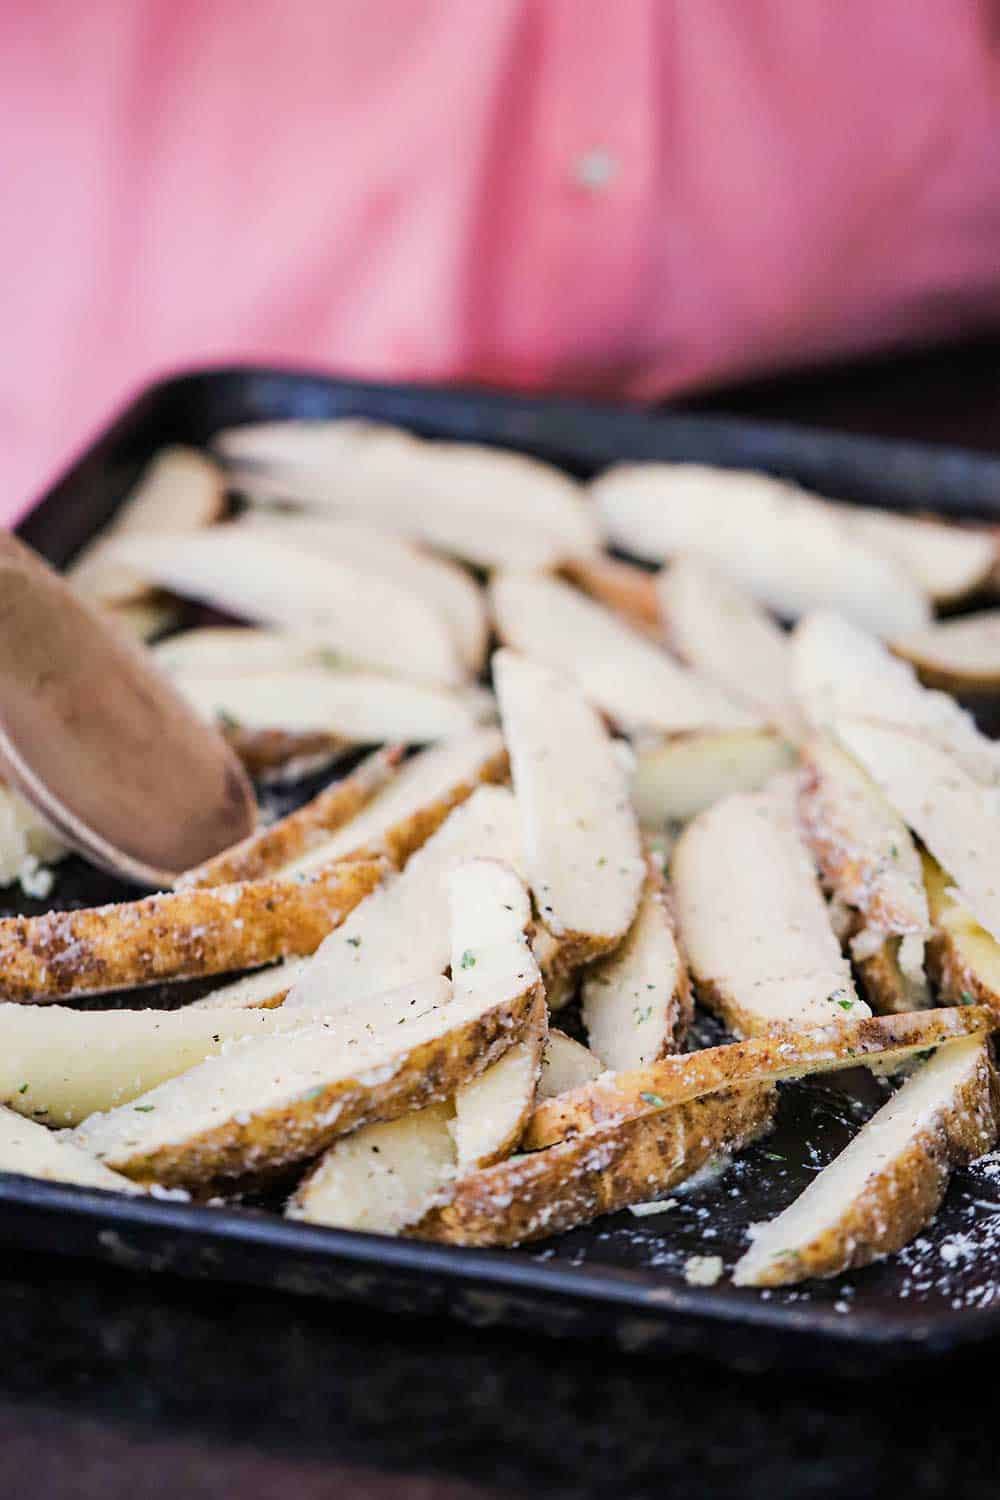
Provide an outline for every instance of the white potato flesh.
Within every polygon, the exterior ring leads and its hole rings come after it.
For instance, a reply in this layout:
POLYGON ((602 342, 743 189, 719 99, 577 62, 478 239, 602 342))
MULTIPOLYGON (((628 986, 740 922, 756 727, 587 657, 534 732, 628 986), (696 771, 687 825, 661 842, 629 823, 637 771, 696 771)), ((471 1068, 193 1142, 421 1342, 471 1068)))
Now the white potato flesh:
POLYGON ((541 920, 554 935, 580 946, 582 956, 595 956, 620 942, 634 919, 645 874, 638 824, 629 800, 627 773, 604 724, 573 679, 507 649, 494 653, 493 670, 521 824, 525 866, 541 920))
POLYGON ((594 482, 590 490, 612 544, 644 560, 662 562, 681 553, 696 553, 717 566, 758 600, 784 618, 793 619, 815 609, 834 609, 880 636, 892 636, 925 623, 931 613, 926 595, 895 560, 865 542, 845 520, 842 509, 789 483, 764 474, 691 465, 654 463, 614 468, 594 482))
POLYGON ((0 1171, 44 1180, 125 1193, 138 1192, 135 1184, 106 1167, 87 1152, 76 1147, 63 1136, 8 1109, 0 1107, 0 1171))
POLYGON ((455 1149, 450 1128, 452 1107, 447 1103, 425 1107, 387 1123, 365 1127, 334 1143, 298 1189, 287 1209, 289 1218, 393 1236, 419 1221, 456 1172, 455 1149))
POLYGON ((422 597, 380 572, 245 528, 230 525, 188 534, 124 538, 114 543, 115 554, 151 581, 180 595, 213 605, 252 622, 277 626, 309 638, 353 663, 440 686, 457 686, 467 677, 444 618, 422 597))
POLYGON ((974 592, 986 582, 994 565, 996 549, 993 537, 984 530, 861 506, 844 508, 844 515, 855 534, 898 562, 937 605, 953 603, 974 592))
POLYGON ((790 637, 764 608, 722 571, 694 556, 681 556, 657 575, 656 585, 667 641, 681 659, 794 741, 800 738, 804 729, 801 713, 792 697, 790 637))
POLYGON ((0 1007, 0 1100, 10 1108, 51 1125, 75 1125, 91 1114, 124 1104, 209 1057, 223 1052, 234 1038, 272 1034, 290 1026, 278 1010, 211 1010, 189 1008, 170 1012, 151 1010, 76 1011, 62 1006, 37 1007, 3 1003, 0 1007))
POLYGON ((285 1010, 302 1009, 330 1013, 406 983, 411 978, 443 973, 452 959, 448 907, 448 878, 454 866, 477 855, 498 859, 518 869, 522 864, 520 821, 512 794, 506 788, 482 787, 452 813, 425 845, 410 858, 403 872, 380 886, 378 902, 366 898, 319 948, 304 975, 285 1001, 285 1010))
POLYGON ((893 640, 892 650, 911 664, 921 676, 953 692, 990 693, 1000 689, 1000 610, 988 610, 953 619, 943 620, 893 640))
POLYGON ((762 729, 700 730, 638 745, 631 783, 632 800, 642 827, 652 832, 670 831, 673 824, 684 822, 728 795, 759 790, 772 776, 794 765, 794 751, 775 731, 762 729))
POLYGON ((454 795, 456 788, 481 781, 483 769, 503 752, 503 739, 498 729, 486 727, 441 743, 404 762, 392 780, 365 808, 328 839, 281 869, 281 875, 292 876, 309 872, 322 865, 380 845, 388 831, 410 819, 422 809, 430 808, 454 795))
POLYGON ((255 1008, 259 1007, 268 1008, 278 1004, 288 992, 304 975, 311 958, 286 960, 221 986, 191 1005, 188 1009, 206 1010, 255 1008))
POLYGON ((0 784, 0 885, 7 885, 16 880, 28 862, 53 863, 64 857, 69 850, 62 839, 32 806, 13 788, 0 784))
POLYGON ((573 675, 587 698, 625 730, 649 729, 667 733, 682 730, 756 725, 759 721, 753 714, 733 702, 720 688, 673 660, 666 651, 624 622, 621 618, 559 579, 538 573, 511 572, 495 575, 489 591, 498 630, 503 642, 557 671, 573 675))
POLYGON ((755 1228, 751 1246, 736 1266, 733 1279, 738 1285, 764 1284, 776 1265, 808 1257, 813 1245, 836 1232, 839 1222, 852 1211, 861 1194, 885 1194, 884 1214, 891 1217, 893 1209, 893 1171, 899 1161, 929 1132, 934 1130, 942 1115, 954 1106, 957 1095, 973 1082, 987 1055, 987 1044, 982 1036, 973 1036, 941 1046, 864 1126, 837 1157, 812 1180, 804 1192, 778 1217, 755 1228))
POLYGON ((877 639, 836 615, 821 612, 802 621, 793 634, 794 689, 808 720, 815 728, 828 730, 841 717, 868 717, 907 729, 953 754, 970 774, 987 783, 1000 782, 1000 748, 980 733, 971 717, 946 694, 923 688, 910 665, 894 657, 877 639))
POLYGON ((811 860, 784 800, 765 792, 730 796, 696 818, 682 835, 672 860, 672 887, 680 938, 693 976, 706 999, 738 1034, 749 1035, 774 1029, 823 1025, 831 1020, 870 1015, 870 1010, 856 995, 848 963, 841 952, 811 860))
POLYGON ((575 1088, 592 1081, 605 1071, 605 1065, 587 1047, 571 1038, 558 1029, 549 1029, 543 1053, 541 1073, 538 1085, 538 1099, 545 1099, 557 1097, 575 1088))
POLYGON ((359 745, 386 742, 427 743, 458 735, 495 715, 493 696, 477 687, 456 691, 385 675, 316 667, 291 670, 182 673, 174 678, 178 690, 201 715, 211 721, 228 719, 247 729, 278 729, 301 733, 325 732, 359 745))
POLYGON ((962 901, 991 936, 1000 939, 1000 788, 981 785, 950 754, 916 734, 863 719, 840 719, 834 726, 838 740, 869 774, 898 813, 915 832, 952 879, 962 901))
POLYGON ((313 641, 281 630, 258 627, 223 626, 206 626, 184 630, 156 643, 152 648, 157 664, 172 675, 185 676, 195 673, 219 674, 278 671, 326 665, 324 648, 313 641))

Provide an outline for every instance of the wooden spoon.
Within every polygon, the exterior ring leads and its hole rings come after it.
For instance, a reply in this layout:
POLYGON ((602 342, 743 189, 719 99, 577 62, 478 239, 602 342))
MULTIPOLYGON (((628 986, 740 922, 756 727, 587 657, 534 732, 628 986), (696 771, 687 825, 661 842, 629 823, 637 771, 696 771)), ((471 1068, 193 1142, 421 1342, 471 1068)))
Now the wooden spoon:
POLYGON ((0 758, 3 774, 70 844, 97 864, 124 878, 158 887, 246 836, 256 824, 256 806, 252 787, 240 763, 218 732, 196 716, 143 650, 111 627, 32 551, 10 535, 0 536, 0 758))

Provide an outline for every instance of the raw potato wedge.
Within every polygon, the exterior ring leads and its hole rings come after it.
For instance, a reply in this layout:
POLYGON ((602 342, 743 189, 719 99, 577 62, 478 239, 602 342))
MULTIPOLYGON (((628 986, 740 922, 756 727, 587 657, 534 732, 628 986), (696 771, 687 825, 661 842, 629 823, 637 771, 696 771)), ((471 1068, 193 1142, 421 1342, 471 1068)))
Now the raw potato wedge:
POLYGON ((612 544, 646 561, 661 563, 681 553, 694 553, 713 563, 760 602, 788 620, 823 607, 834 610, 881 636, 894 636, 927 622, 930 612, 926 594, 894 559, 871 546, 851 525, 844 507, 836 506, 789 483, 764 474, 683 464, 647 464, 615 467, 591 484, 591 493, 612 544))
MULTIPOLYGON (((375 526, 391 525, 397 517, 424 528, 436 517, 453 515, 463 521, 471 538, 473 522, 483 534, 548 538, 562 556, 597 550, 600 533, 579 484, 554 467, 517 452, 462 442, 426 441, 406 431, 379 423, 265 423, 219 434, 215 446, 227 461, 256 467, 289 484, 288 496, 318 508, 354 513, 375 526)), ((427 538, 434 546, 443 544, 440 528, 427 538)))
POLYGON ((795 753, 773 730, 752 729, 707 730, 673 734, 663 741, 637 745, 631 788, 632 800, 643 829, 652 832, 668 832, 732 793, 758 791, 777 773, 790 769, 795 761, 795 753))
POLYGON ((681 556, 657 575, 656 584, 667 643, 684 662, 796 743, 804 733, 803 717, 793 697, 790 637, 760 605, 725 574, 694 556, 681 556))
POLYGON ((624 617, 630 625, 659 641, 662 634, 662 621, 655 575, 647 570, 604 554, 596 554, 566 560, 560 570, 563 576, 609 609, 624 617))
POLYGON ((16 880, 29 861, 45 864, 54 862, 67 855, 68 849, 60 837, 31 805, 11 787, 0 783, 0 885, 7 885, 16 880))
POLYGON ((508 773, 508 757, 499 729, 482 727, 426 750, 409 760, 366 808, 328 840, 280 869, 285 877, 295 877, 331 859, 354 858, 369 850, 383 850, 399 868, 435 833, 451 812, 471 795, 479 785, 503 781, 508 773))
POLYGON ((550 1028, 547 1035, 538 1087, 538 1097, 540 1101, 556 1097, 592 1080, 605 1071, 603 1063, 586 1047, 559 1030, 550 1028))
POLYGON ((187 1009, 204 1010, 258 1008, 273 1008, 281 1005, 291 989, 303 977, 310 961, 309 957, 285 960, 220 986, 198 1001, 192 1003, 187 1009))
POLYGON ((970 696, 991 695, 1000 691, 1000 610, 990 610, 955 619, 939 621, 893 640, 891 646, 894 653, 910 663, 926 686, 951 693, 970 696))
MULTIPOLYGON (((255 880, 273 875, 302 857, 330 845, 332 835, 349 823, 391 781, 402 752, 401 747, 390 747, 373 753, 346 777, 326 788, 310 801, 277 822, 259 828, 245 840, 183 875, 175 884, 176 888, 205 888, 246 880, 255 880)), ((332 854, 321 860, 322 865, 334 862, 338 856, 332 854)))
POLYGON ((1000 783, 1000 747, 980 733, 972 718, 951 697, 922 687, 910 665, 894 657, 879 641, 836 616, 818 613, 802 621, 793 634, 793 657, 796 693, 807 717, 815 728, 830 731, 840 717, 868 717, 909 730, 954 755, 971 775, 988 784, 1000 783))
POLYGON ((733 1280, 738 1285, 779 1286, 836 1274, 872 1262, 901 1248, 932 1219, 942 1201, 952 1168, 975 1159, 996 1145, 998 1126, 998 1083, 984 1036, 971 1036, 943 1047, 916 1071, 789 1208, 772 1221, 754 1227, 751 1247, 736 1266, 733 1280))
POLYGON ((285 1211, 293 1219, 394 1236, 424 1217, 456 1172, 455 1149, 450 1128, 453 1111, 450 1102, 425 1107, 387 1123, 365 1127, 335 1142, 304 1179, 285 1211))
POLYGON ((995 1014, 1000 1014, 1000 944, 980 925, 957 898, 950 879, 933 858, 924 853, 925 879, 933 931, 927 950, 928 970, 944 1001, 954 1005, 967 1006, 974 1003, 989 1006, 995 1014))
POLYGON ((36 1007, 0 1004, 0 1100, 11 1109, 52 1126, 76 1125, 93 1113, 124 1104, 213 1055, 221 1053, 234 1038, 269 1035, 290 1025, 277 1010, 210 1010, 190 1007, 175 1011, 141 1010, 75 1011, 62 1006, 36 1007))
POLYGON ((627 775, 601 719, 572 679, 508 650, 500 650, 493 656, 493 671, 521 823, 525 865, 541 920, 579 962, 597 956, 620 943, 634 919, 645 874, 638 826, 628 798, 627 775))
POLYGON ((690 1020, 692 1005, 687 971, 677 943, 673 918, 663 880, 655 860, 647 859, 647 874, 636 917, 624 940, 614 951, 586 969, 582 985, 582 1016, 591 1050, 607 1068, 619 1070, 640 1066, 679 1049, 690 1020))
POLYGON ((505 788, 483 786, 451 813, 438 830, 408 862, 402 874, 388 879, 317 952, 305 975, 288 996, 284 1007, 328 1014, 404 984, 409 980, 442 973, 451 961, 447 884, 451 870, 462 861, 479 856, 498 859, 517 869, 522 866, 520 826, 513 795, 505 788))
POLYGON ((141 1100, 87 1120, 71 1135, 73 1142, 133 1179, 189 1188, 271 1172, 317 1155, 337 1138, 363 1126, 386 1121, 451 1096, 459 1085, 491 1064, 521 1039, 534 1010, 532 990, 498 1001, 454 1000, 448 982, 439 977, 409 986, 342 1018, 317 1020, 281 1035, 233 1043, 224 1055, 212 1058, 142 1096, 141 1100))
POLYGON ((158 665, 170 674, 181 677, 196 673, 220 674, 293 670, 302 667, 325 665, 330 652, 312 640, 282 630, 244 626, 205 626, 185 630, 157 643, 152 649, 158 665))
POLYGON ((352 662, 431 684, 456 687, 467 677, 444 619, 426 600, 380 572, 236 525, 183 535, 159 535, 121 539, 113 544, 115 555, 157 585, 251 621, 278 626, 307 637, 352 662))
POLYGON ((63 1136, 8 1109, 0 1108, 0 1172, 20 1175, 50 1181, 132 1194, 139 1191, 134 1183, 104 1166, 87 1152, 76 1147, 63 1136))
POLYGON ((832 1019, 871 1014, 855 993, 848 962, 843 957, 809 856, 790 807, 769 791, 727 798, 692 821, 678 843, 672 861, 672 889, 680 936, 699 997, 739 1035, 820 1025, 832 1019))
POLYGON ((951 755, 919 736, 897 728, 860 719, 842 719, 835 724, 836 736, 851 755, 862 765, 897 811, 951 876, 963 902, 993 937, 1000 935, 1000 790, 978 783, 951 755))
POLYGON ((143 472, 137 484, 113 515, 110 522, 75 559, 67 570, 67 578, 77 592, 94 603, 112 607, 149 603, 150 589, 145 577, 117 559, 114 544, 123 537, 146 537, 164 533, 182 533, 208 527, 221 518, 226 508, 225 480, 219 468, 208 457, 192 449, 178 446, 163 449, 143 472))
POLYGON ((844 506, 842 514, 854 533, 877 550, 896 560, 923 591, 938 605, 953 605, 986 586, 995 560, 994 542, 988 531, 932 519, 866 507, 844 506))
POLYGON ((555 670, 575 676, 588 699, 626 731, 645 729, 666 733, 680 730, 753 726, 757 720, 714 685, 673 660, 665 650, 632 629, 609 611, 558 579, 544 574, 507 572, 494 576, 489 591, 498 631, 503 642, 555 670))
POLYGON ((330 735, 353 744, 403 743, 422 744, 458 735, 495 716, 493 695, 476 687, 455 691, 385 675, 319 667, 253 672, 200 672, 176 676, 174 685, 200 714, 210 721, 228 723, 242 729, 282 729, 289 733, 330 735))
POLYGON ((992 1028, 997 1020, 985 1006, 944 1008, 910 1014, 834 1020, 827 1024, 781 1035, 766 1035, 666 1058, 634 1070, 604 1073, 554 1097, 541 1100, 525 1133, 525 1149, 542 1149, 560 1140, 640 1115, 664 1110, 721 1090, 764 1086, 875 1062, 881 1072, 897 1070, 922 1051, 992 1028))
POLYGON ((611 1127, 602 1127, 542 1151, 515 1157, 458 1180, 446 1205, 432 1211, 412 1232, 420 1237, 474 1246, 514 1245, 550 1236, 636 1203, 662 1196, 720 1152, 737 1152, 770 1129, 776 1097, 772 1091, 759 1089, 721 1093, 685 1104, 669 1112, 640 1116, 611 1127))
POLYGON ((310 954, 379 883, 388 868, 383 860, 349 862, 323 871, 302 883, 267 881, 153 895, 134 902, 0 920, 0 1000, 25 1002, 98 993, 260 966, 279 958, 310 954))

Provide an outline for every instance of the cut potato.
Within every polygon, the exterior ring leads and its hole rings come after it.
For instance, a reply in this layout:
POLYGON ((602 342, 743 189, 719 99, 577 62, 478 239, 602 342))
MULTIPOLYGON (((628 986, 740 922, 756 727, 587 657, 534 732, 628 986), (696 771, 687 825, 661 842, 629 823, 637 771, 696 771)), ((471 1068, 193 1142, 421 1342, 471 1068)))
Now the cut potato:
POLYGON ((186 630, 170 636, 152 648, 158 665, 173 676, 184 677, 197 673, 216 674, 276 672, 328 664, 329 651, 314 641, 282 630, 247 626, 205 626, 186 630))
POLYGON ((438 830, 408 862, 402 874, 388 879, 321 948, 306 973, 284 1002, 287 1009, 311 1009, 325 1015, 405 984, 408 980, 443 973, 451 959, 447 896, 449 873, 459 862, 480 856, 497 859, 517 869, 523 865, 519 819, 512 794, 504 788, 483 786, 451 813, 438 830))
POLYGON ((277 1010, 215 1010, 191 1007, 177 1011, 137 1010, 75 1011, 62 1006, 36 1007, 0 1004, 0 1099, 7 1107, 51 1126, 76 1125, 92 1113, 124 1104, 209 1057, 223 1052, 234 1038, 269 1035, 290 1025, 277 1010))
POLYGON ((508 572, 493 577, 490 593, 498 631, 504 643, 558 671, 574 675, 588 699, 626 731, 647 729, 667 733, 680 730, 754 725, 756 719, 714 685, 672 660, 668 653, 630 628, 616 616, 560 580, 546 575, 508 572))
POLYGON ((604 1071, 604 1064, 587 1047, 571 1038, 559 1030, 550 1028, 547 1035, 538 1087, 538 1100, 544 1100, 559 1096, 597 1077, 604 1071))
POLYGON ((994 564, 995 550, 993 539, 987 531, 957 524, 867 507, 844 506, 842 514, 854 533, 880 552, 896 560, 923 591, 938 605, 952 605, 966 598, 986 585, 994 564))
POLYGON ((450 1128, 453 1111, 450 1103, 431 1105, 386 1123, 365 1127, 334 1143, 300 1185, 286 1209, 289 1218, 392 1236, 421 1220, 456 1172, 455 1148, 450 1128))
POLYGON ((319 509, 357 514, 368 523, 392 528, 396 519, 403 519, 404 529, 425 534, 432 545, 443 545, 444 525, 434 519, 452 516, 463 522, 470 540, 476 531, 493 536, 545 538, 564 556, 597 550, 600 535, 580 485, 556 468, 520 453, 469 443, 424 440, 411 433, 380 423, 298 422, 258 424, 255 428, 233 429, 218 436, 215 446, 227 461, 253 467, 288 485, 285 495, 319 509))
POLYGON ((29 861, 45 864, 57 862, 68 853, 68 848, 61 838, 32 806, 12 787, 0 783, 0 885, 8 885, 16 880, 29 861))
POLYGON ((133 639, 145 643, 149 643, 176 625, 180 617, 180 610, 177 604, 164 597, 153 596, 148 599, 143 599, 104 606, 104 618, 133 639))
POLYGON ((1000 689, 1000 610, 990 610, 959 618, 939 621, 891 641, 891 650, 915 668, 922 682, 930 688, 971 696, 996 694, 1000 689))
POLYGON ((791 1205, 773 1221, 754 1227, 751 1246, 735 1268, 734 1281, 741 1285, 766 1286, 786 1285, 816 1276, 831 1276, 869 1263, 903 1247, 933 1217, 943 1197, 952 1168, 977 1158, 996 1144, 998 1125, 998 1087, 986 1040, 973 1035, 943 1047, 913 1075, 791 1205))
MULTIPOLYGON (((270 876, 308 855, 328 848, 335 833, 354 820, 361 811, 392 779, 402 752, 398 746, 372 753, 348 776, 326 788, 310 801, 277 822, 259 828, 246 839, 185 874, 175 882, 176 888, 204 888, 270 876)), ((330 854, 320 860, 320 866, 336 862, 337 854, 330 854)))
POLYGON ((367 850, 382 850, 401 868, 456 808, 480 786, 504 780, 508 770, 508 756, 498 729, 480 728, 431 748, 410 759, 365 809, 328 840, 281 869, 285 877, 294 877, 330 860, 357 856, 367 850))
POLYGON ((974 918, 958 899, 948 876, 931 856, 925 853, 923 857, 929 908, 934 931, 927 948, 928 969, 944 1001, 954 1005, 982 1004, 990 1007, 995 1014, 1000 1014, 1000 945, 974 918))
POLYGON ((246 729, 281 729, 297 733, 327 733, 357 745, 390 742, 422 744, 458 735, 495 716, 493 696, 477 687, 454 691, 389 676, 319 667, 252 672, 201 672, 176 676, 174 685, 204 718, 246 729))
POLYGON ((201 1000, 192 1003, 187 1009, 204 1010, 258 1008, 273 1008, 281 1005, 292 987, 303 977, 310 962, 310 958, 288 959, 225 984, 213 990, 201 1000))
POLYGON ((508 650, 495 652, 493 670, 521 822, 525 864, 541 921, 580 962, 606 952, 622 940, 635 916, 645 873, 638 826, 629 801, 626 772, 601 721, 573 680, 508 650))
POLYGON ((714 564, 775 613, 791 620, 816 609, 832 609, 879 635, 892 637, 926 623, 930 613, 927 596, 900 564, 861 538, 844 511, 788 482, 764 474, 691 465, 650 463, 615 467, 592 484, 591 492, 612 543, 644 560, 661 563, 681 553, 696 553, 714 564))
POLYGON ((680 556, 657 576, 658 599, 668 643, 683 661, 723 689, 736 702, 742 703, 793 742, 801 739, 804 729, 802 715, 793 697, 790 638, 768 613, 725 574, 694 556, 680 556))
POLYGON ((757 1089, 716 1094, 661 1113, 639 1116, 612 1127, 602 1127, 544 1150, 512 1158, 479 1172, 468 1174, 455 1184, 448 1202, 430 1213, 412 1232, 421 1237, 475 1246, 514 1245, 550 1236, 633 1204, 661 1197, 720 1152, 737 1152, 771 1128, 775 1099, 773 1091, 757 1089))
POLYGON ((662 638, 662 619, 655 575, 647 570, 604 554, 596 554, 566 560, 560 570, 563 576, 605 606, 623 617, 632 626, 658 641, 662 638))
POLYGON ((863 995, 874 1011, 883 1014, 899 1014, 927 1008, 932 1001, 925 971, 926 939, 914 935, 887 937, 880 931, 861 928, 853 937, 849 946, 855 970, 859 978, 863 995))
POLYGON ((422 597, 380 572, 236 525, 196 533, 126 538, 113 543, 115 555, 149 580, 184 597, 210 604, 248 620, 274 625, 309 638, 352 662, 435 685, 458 686, 467 676, 443 616, 422 597))
POLYGON ((265 785, 281 784, 317 773, 352 753, 356 747, 340 737, 324 732, 291 732, 279 729, 250 729, 223 720, 218 726, 230 747, 239 758, 248 774, 265 785))
POLYGON ((461 566, 426 552, 390 532, 353 520, 318 520, 308 516, 271 516, 252 509, 237 523, 318 552, 351 561, 386 575, 402 586, 427 599, 445 619, 458 652, 470 676, 477 676, 485 664, 489 633, 489 619, 482 588, 461 566))
POLYGON ((944 1008, 910 1014, 830 1020, 826 1024, 780 1035, 768 1035, 665 1058, 637 1069, 605 1074, 585 1081, 557 1097, 541 1100, 524 1135, 526 1149, 542 1149, 560 1140, 641 1115, 666 1110, 720 1090, 764 1086, 866 1064, 878 1066, 878 1072, 897 1071, 923 1051, 992 1028, 996 1019, 985 1006, 944 1008))
POLYGON ((190 448, 176 446, 163 449, 144 470, 138 482, 113 515, 109 524, 78 555, 67 570, 67 579, 80 595, 101 606, 117 607, 147 602, 151 591, 144 574, 133 570, 118 559, 113 545, 122 537, 145 537, 165 533, 181 533, 207 527, 221 518, 226 508, 225 482, 221 471, 208 457, 190 448))
POLYGON ((649 832, 672 832, 676 824, 683 823, 731 793, 759 791, 775 774, 791 768, 795 761, 795 752, 776 732, 764 729, 733 729, 677 733, 662 741, 637 745, 631 790, 632 800, 642 827, 649 832))
POLYGON ((316 1021, 277 1036, 233 1042, 228 1050, 142 1096, 141 1100, 89 1118, 72 1135, 73 1142, 134 1179, 190 1188, 270 1172, 313 1157, 339 1137, 365 1125, 388 1121, 426 1104, 446 1101, 459 1085, 494 1062, 520 1040, 534 1013, 533 990, 500 999, 452 999, 449 982, 438 976, 377 999, 359 1011, 316 1021))
POLYGON ((970 774, 988 784, 1000 783, 1000 748, 979 732, 972 718, 947 695, 922 688, 910 666, 894 657, 879 641, 836 616, 821 613, 804 619, 793 634, 793 655, 796 693, 811 724, 828 732, 841 716, 871 718, 909 730, 954 755, 970 774))
POLYGON ((692 1008, 688 975, 677 944, 672 914, 661 874, 654 860, 648 859, 646 880, 635 919, 620 947, 588 968, 582 983, 582 1015, 591 1050, 606 1067, 618 1070, 640 1066, 679 1049, 689 1022, 692 1008))
POLYGON ((871 1014, 856 994, 848 964, 842 954, 808 853, 803 844, 791 809, 769 791, 731 796, 695 818, 680 839, 672 860, 673 894, 680 935, 699 997, 738 1034, 821 1025, 832 1019, 871 1014))
POLYGON ((279 958, 310 954, 379 883, 387 870, 387 862, 372 860, 347 863, 320 872, 300 883, 264 881, 154 895, 129 903, 0 920, 0 1000, 23 1002, 97 993, 260 966, 279 958))
POLYGON ((64 1137, 8 1109, 0 1108, 0 1172, 86 1187, 133 1194, 139 1191, 134 1183, 104 1166, 87 1152, 76 1147, 64 1137))
POLYGON ((975 781, 955 758, 922 737, 897 728, 860 719, 842 719, 834 725, 838 739, 871 776, 892 805, 951 876, 962 901, 993 937, 1000 935, 1000 818, 1000 790, 975 781))

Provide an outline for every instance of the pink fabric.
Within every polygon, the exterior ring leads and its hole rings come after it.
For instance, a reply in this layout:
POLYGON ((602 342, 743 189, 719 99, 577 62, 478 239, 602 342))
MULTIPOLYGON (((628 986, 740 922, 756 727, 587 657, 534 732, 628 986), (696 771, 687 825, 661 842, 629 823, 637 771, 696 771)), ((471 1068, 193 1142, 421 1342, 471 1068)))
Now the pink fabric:
POLYGON ((3 514, 12 517, 137 384, 192 361, 298 361, 367 376, 478 381, 644 399, 842 351, 1000 321, 1000 5, 991 0, 454 0, 14 0, 0 7, 0 470, 3 514))

